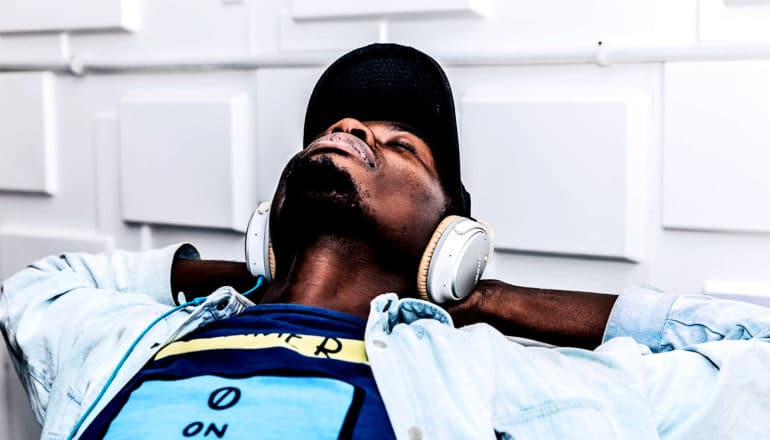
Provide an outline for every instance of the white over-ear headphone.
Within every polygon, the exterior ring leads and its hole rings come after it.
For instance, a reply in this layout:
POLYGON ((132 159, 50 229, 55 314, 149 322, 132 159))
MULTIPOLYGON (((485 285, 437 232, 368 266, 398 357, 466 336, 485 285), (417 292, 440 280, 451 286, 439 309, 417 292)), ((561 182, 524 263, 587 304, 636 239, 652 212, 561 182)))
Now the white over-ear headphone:
POLYGON ((245 240, 245 253, 246 263, 252 275, 256 277, 263 276, 269 282, 273 280, 275 273, 275 258, 270 238, 269 227, 269 214, 271 205, 271 201, 260 202, 250 219, 247 228, 245 240))
MULTIPOLYGON (((419 295, 424 299, 439 303, 443 303, 462 300, 471 293, 482 275, 492 251, 491 230, 488 226, 470 218, 452 215, 447 217, 438 225, 425 250, 418 267, 417 288, 419 295)), ((265 277, 268 282, 275 277, 275 258, 270 240, 269 223, 270 201, 260 203, 252 215, 247 228, 245 243, 246 263, 252 275, 265 277)))

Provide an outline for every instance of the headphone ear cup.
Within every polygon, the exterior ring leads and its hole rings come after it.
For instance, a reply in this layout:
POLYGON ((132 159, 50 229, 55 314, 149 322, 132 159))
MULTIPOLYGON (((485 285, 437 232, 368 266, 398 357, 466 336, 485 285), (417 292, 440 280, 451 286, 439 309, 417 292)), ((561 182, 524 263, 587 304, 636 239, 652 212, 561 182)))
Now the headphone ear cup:
POLYGON ((483 273, 491 252, 491 232, 488 226, 469 218, 458 216, 449 216, 441 221, 429 242, 418 266, 417 290, 421 298, 440 304, 453 301, 460 301, 470 294, 483 273))
POLYGON ((271 239, 268 242, 268 254, 269 268, 270 280, 274 279, 275 277, 276 265, 276 259, 273 248, 271 239))
POLYGON ((419 263, 417 274, 417 291, 420 298, 427 301, 431 301, 428 291, 428 276, 431 263, 434 256, 434 252, 446 229, 455 221, 463 217, 452 215, 445 218, 440 222, 429 241, 419 263))
POLYGON ((265 201, 260 203, 252 215, 248 225, 245 240, 245 257, 247 266, 251 274, 256 277, 263 276, 268 282, 272 281, 275 270, 275 258, 270 239, 269 222, 271 201, 265 201))

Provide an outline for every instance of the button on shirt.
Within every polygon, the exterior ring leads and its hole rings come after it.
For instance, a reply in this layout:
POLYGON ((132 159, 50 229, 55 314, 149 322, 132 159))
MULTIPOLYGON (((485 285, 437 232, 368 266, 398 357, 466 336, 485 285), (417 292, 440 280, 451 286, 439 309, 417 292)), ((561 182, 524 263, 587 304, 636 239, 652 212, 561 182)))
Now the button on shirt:
MULTIPOLYGON (((631 288, 619 297, 608 321, 603 345, 595 349, 524 347, 484 324, 455 329, 447 312, 435 305, 415 299, 400 299, 394 294, 382 294, 372 302, 364 337, 366 354, 397 439, 496 438, 536 439, 765 438, 770 429, 770 312, 762 307, 698 296, 674 296, 646 289, 631 288)), ((64 438, 87 406, 91 405, 122 354, 149 322, 173 305, 168 282, 173 255, 195 257, 194 248, 185 246, 141 253, 119 252, 109 255, 66 254, 38 261, 5 282, 0 300, 0 317, 11 355, 39 420, 44 423, 43 438, 64 438)), ((141 341, 94 410, 97 414, 161 348, 208 324, 242 312, 249 301, 230 289, 220 289, 201 305, 174 313, 141 341), (219 311, 215 305, 225 298, 229 304, 219 311)))

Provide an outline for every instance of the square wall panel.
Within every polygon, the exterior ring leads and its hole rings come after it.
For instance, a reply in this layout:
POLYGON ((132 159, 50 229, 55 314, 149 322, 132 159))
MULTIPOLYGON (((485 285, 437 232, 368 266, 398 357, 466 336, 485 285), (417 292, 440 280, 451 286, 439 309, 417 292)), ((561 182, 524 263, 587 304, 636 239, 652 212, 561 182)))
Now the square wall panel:
POLYGON ((374 20, 343 20, 331 22, 327 21, 295 21, 288 9, 282 9, 279 16, 279 43, 281 51, 293 51, 340 50, 340 48, 349 48, 362 46, 378 39, 378 23, 374 20))
POLYGON ((646 204, 646 134, 649 130, 648 99, 631 92, 608 97, 588 96, 573 89, 506 97, 500 94, 468 95, 463 100, 462 137, 464 178, 473 197, 473 214, 493 225, 496 248, 531 253, 563 254, 635 261, 642 259, 646 204))
POLYGON ((729 6, 734 6, 755 5, 770 5, 770 0, 724 0, 724 3, 729 6))
POLYGON ((253 199, 255 182, 250 148, 248 100, 246 94, 212 93, 197 92, 186 94, 133 94, 123 99, 120 108, 120 162, 122 211, 124 220, 136 222, 219 228, 244 231, 251 211, 255 203, 253 199))
POLYGON ((0 154, 0 190, 35 192, 52 194, 55 190, 56 182, 56 145, 57 141, 54 78, 50 73, 2 73, 0 77, 0 154))
POLYGON ((363 2, 355 0, 331 0, 320 2, 316 0, 291 0, 291 15, 296 20, 322 20, 368 18, 393 18, 397 17, 420 18, 435 16, 482 16, 489 6, 488 0, 438 0, 426 1, 398 0, 367 2, 363 2))
POLYGON ((697 16, 698 6, 698 0, 679 0, 675 1, 665 0, 652 0, 652 6, 653 10, 652 33, 649 44, 693 44, 697 42, 698 34, 697 20, 692 19, 697 16))
POLYGON ((134 30, 138 27, 139 15, 139 0, 70 0, 66 1, 54 0, 0 0, 0 33, 19 32, 49 32, 67 30, 134 30))
MULTIPOLYGON (((120 32, 106 34, 102 32, 80 32, 70 35, 70 42, 73 52, 86 58, 90 56, 103 57, 116 57, 125 60, 171 57, 206 59, 210 56, 245 56, 253 53, 250 49, 273 52, 276 48, 269 42, 278 37, 274 35, 265 37, 265 44, 255 36, 269 34, 266 28, 270 27, 275 18, 267 25, 267 16, 258 21, 251 17, 252 6, 262 8, 263 1, 249 1, 247 5, 224 5, 219 0, 135 0, 140 4, 141 15, 140 30, 130 35, 120 32)), ((225 76, 230 76, 232 72, 220 72, 225 76)))
POLYGON ((9 227, 4 227, 0 232, 0 282, 34 261, 47 256, 70 252, 102 253, 108 251, 112 248, 112 239, 108 236, 69 230, 41 228, 37 229, 9 227))
MULTIPOLYGON (((393 20, 387 21, 389 40, 416 47, 430 54, 455 53, 508 53, 513 52, 536 53, 547 48, 561 48, 586 47, 600 40, 621 46, 629 44, 649 45, 652 40, 659 41, 666 38, 667 31, 656 17, 653 1, 581 0, 551 0, 547 1, 515 0, 494 0, 490 13, 481 18, 477 15, 450 16, 426 20, 415 19, 393 20)), ((677 6, 666 5, 666 18, 673 20, 682 16, 680 0, 676 0, 677 6)), ((429 1, 411 1, 414 6, 425 4, 429 1)), ((685 25, 673 34, 677 35, 686 29, 685 25)), ((694 21, 694 17, 690 14, 689 21, 694 21)), ((574 70, 575 65, 567 67, 574 70)))
POLYGON ((258 118, 256 122, 256 142, 259 154, 257 162, 259 181, 258 200, 267 200, 273 198, 281 174, 291 157, 302 150, 304 119, 306 107, 314 85, 322 72, 322 68, 266 68, 257 70, 256 85, 256 94, 259 98, 255 104, 257 114, 270 116, 258 118))
POLYGON ((699 0, 698 17, 699 41, 727 41, 755 43, 770 42, 770 1, 766 0, 699 0))
POLYGON ((706 280, 704 284, 703 293, 707 295, 730 300, 734 300, 752 303, 766 307, 770 307, 770 283, 751 283, 715 280, 706 280))
POLYGON ((753 231, 770 231, 770 174, 767 169, 770 162, 770 126, 767 119, 770 114, 770 62, 766 61, 721 63, 666 63, 664 71, 663 220, 665 227, 704 230, 753 231))

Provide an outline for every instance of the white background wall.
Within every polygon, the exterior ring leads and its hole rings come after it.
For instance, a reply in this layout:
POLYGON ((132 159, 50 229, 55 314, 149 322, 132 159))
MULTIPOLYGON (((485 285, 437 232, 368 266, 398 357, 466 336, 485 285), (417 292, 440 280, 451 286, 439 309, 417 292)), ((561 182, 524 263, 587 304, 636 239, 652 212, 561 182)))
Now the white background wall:
MULTIPOLYGON (((498 249, 488 275, 524 285, 616 293, 629 284, 646 283, 679 293, 770 294, 770 81, 770 0, 486 0, 400 0, 361 2, 346 0, 0 0, 0 280, 37 257, 65 250, 104 251, 115 248, 144 249, 184 240, 195 242, 205 258, 242 259, 242 230, 256 201, 269 198, 285 160, 300 148, 304 107, 315 79, 329 61, 348 49, 376 40, 412 44, 444 62, 455 92, 462 139, 465 180, 474 197, 474 214, 495 226, 498 249)), ((0 438, 23 439, 39 436, 7 358, 0 377, 0 438)))

